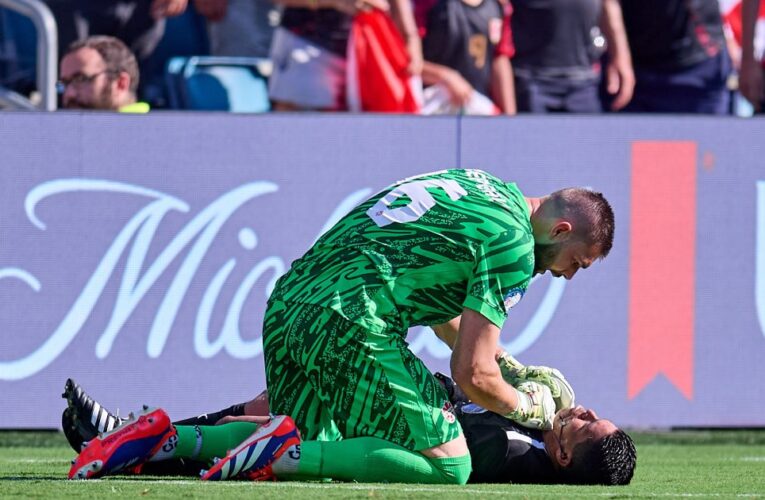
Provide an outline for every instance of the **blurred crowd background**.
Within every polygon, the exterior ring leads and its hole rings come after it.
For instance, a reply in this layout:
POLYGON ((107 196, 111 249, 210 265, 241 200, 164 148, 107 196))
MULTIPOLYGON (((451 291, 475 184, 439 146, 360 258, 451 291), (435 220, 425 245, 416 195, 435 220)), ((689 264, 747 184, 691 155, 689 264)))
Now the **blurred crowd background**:
POLYGON ((40 41, 35 23, 17 7, 42 6, 55 22, 56 91, 58 108, 105 110, 140 113, 164 109, 227 111, 231 112, 374 111, 431 114, 602 113, 606 112, 689 113, 747 116, 760 112, 762 97, 762 37, 760 0, 418 0, 0 0, 0 109, 33 109, 40 101, 40 41))

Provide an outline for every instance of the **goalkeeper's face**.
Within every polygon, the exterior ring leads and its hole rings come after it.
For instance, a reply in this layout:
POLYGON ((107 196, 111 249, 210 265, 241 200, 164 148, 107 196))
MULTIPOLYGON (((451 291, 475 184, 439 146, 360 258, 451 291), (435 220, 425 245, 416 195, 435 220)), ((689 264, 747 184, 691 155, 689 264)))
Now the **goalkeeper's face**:
POLYGON ((589 245, 582 241, 570 239, 564 242, 546 244, 536 243, 534 248, 535 258, 535 267, 534 274, 543 274, 548 270, 556 277, 563 277, 570 279, 581 269, 585 269, 601 256, 598 245, 589 245))

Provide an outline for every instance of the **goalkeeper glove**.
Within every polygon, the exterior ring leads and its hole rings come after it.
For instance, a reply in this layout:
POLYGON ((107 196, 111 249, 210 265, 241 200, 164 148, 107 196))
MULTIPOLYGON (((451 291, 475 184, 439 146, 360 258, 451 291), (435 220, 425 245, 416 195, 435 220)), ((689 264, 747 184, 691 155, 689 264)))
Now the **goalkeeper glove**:
POLYGON ((516 388, 518 384, 524 381, 534 381, 543 384, 549 388, 556 405, 557 410, 574 407, 575 403, 575 394, 572 387, 559 370, 544 366, 524 366, 508 353, 503 352, 496 358, 504 380, 516 388))
POLYGON ((552 397, 550 389, 546 386, 540 383, 532 381, 523 381, 513 388, 516 392, 518 403, 515 410, 505 415, 505 417, 512 420, 525 427, 540 430, 547 430, 552 429, 552 425, 556 412, 555 404, 552 397))
POLYGON ((542 366, 526 366, 526 379, 536 381, 545 385, 550 388, 557 410, 572 408, 575 406, 575 394, 572 387, 564 377, 560 371, 554 368, 542 366))
POLYGON ((512 385, 516 385, 512 381, 518 381, 522 378, 518 374, 526 367, 511 355, 505 351, 502 351, 497 357, 497 362, 500 368, 503 379, 512 385))

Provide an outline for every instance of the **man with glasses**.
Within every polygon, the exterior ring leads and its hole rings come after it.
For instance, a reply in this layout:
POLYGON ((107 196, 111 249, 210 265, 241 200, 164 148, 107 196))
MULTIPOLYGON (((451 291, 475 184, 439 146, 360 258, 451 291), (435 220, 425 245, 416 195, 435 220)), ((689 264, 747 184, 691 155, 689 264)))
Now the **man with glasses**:
POLYGON ((578 406, 559 409, 553 419, 551 429, 537 430, 522 426, 516 422, 472 403, 452 380, 441 374, 436 374, 444 385, 455 408, 455 413, 463 429, 472 459, 471 483, 579 484, 626 485, 631 481, 636 464, 636 448, 631 438, 611 421, 599 418, 593 410, 578 406))
POLYGON ((136 93, 139 81, 139 70, 135 56, 125 44, 117 38, 106 36, 94 36, 72 44, 62 59, 60 66, 60 79, 57 86, 62 100, 62 109, 82 109, 112 111, 131 113, 145 113, 149 111, 148 104, 137 101, 136 93))

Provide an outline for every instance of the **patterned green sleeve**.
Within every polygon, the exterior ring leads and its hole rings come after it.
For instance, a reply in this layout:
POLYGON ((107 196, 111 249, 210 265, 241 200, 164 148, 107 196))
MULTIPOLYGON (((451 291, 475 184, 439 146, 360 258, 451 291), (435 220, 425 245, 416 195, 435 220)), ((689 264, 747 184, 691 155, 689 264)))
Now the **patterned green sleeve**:
POLYGON ((518 303, 525 293, 532 275, 534 264, 533 241, 526 232, 511 229, 486 240, 476 250, 475 264, 472 277, 468 284, 468 293, 462 305, 480 313, 501 329, 506 318, 508 310, 518 303))

